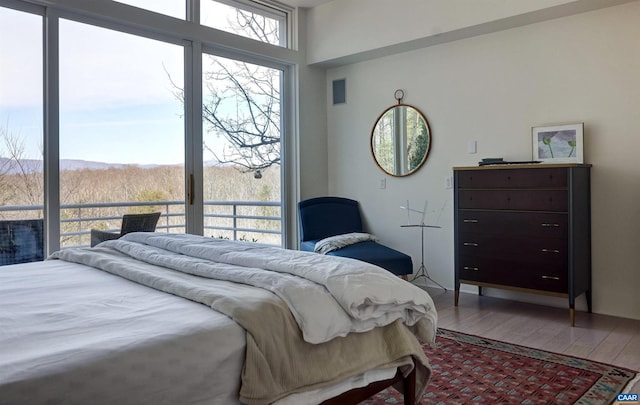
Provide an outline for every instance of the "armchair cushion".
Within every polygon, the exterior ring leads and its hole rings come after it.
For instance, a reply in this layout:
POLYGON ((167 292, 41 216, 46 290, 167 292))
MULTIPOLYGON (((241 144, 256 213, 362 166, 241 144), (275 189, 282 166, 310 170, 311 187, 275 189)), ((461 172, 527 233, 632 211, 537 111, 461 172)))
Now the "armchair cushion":
POLYGON ((320 240, 310 240, 308 241, 304 241, 300 243, 300 250, 305 251, 313 252, 315 251, 315 247, 316 243, 320 240))
MULTIPOLYGON (((413 263, 410 256, 381 244, 373 241, 366 241, 350 245, 326 254, 330 255, 351 258, 367 262, 376 265, 385 269, 396 275, 407 275, 413 273, 413 263)), ((301 250, 314 251, 316 241, 306 241, 301 244, 301 250)))
MULTIPOLYGON (((343 234, 364 232, 359 209, 359 203, 355 200, 339 197, 318 197, 299 202, 300 238, 300 250, 314 252, 318 241, 330 237, 343 234)), ((326 254, 361 260, 381 267, 397 275, 413 274, 413 264, 410 256, 375 241, 362 241, 329 252, 326 254)))

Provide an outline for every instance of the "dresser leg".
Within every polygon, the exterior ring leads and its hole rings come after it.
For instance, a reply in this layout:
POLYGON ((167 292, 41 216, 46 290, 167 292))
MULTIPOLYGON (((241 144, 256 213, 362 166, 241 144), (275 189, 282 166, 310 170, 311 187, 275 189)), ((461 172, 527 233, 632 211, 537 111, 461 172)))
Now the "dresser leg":
POLYGON ((572 306, 570 309, 570 319, 571 327, 574 327, 575 325, 575 310, 572 306))
POLYGON ((459 288, 457 288, 455 289, 454 298, 454 306, 458 306, 459 298, 459 288))
POLYGON ((589 313, 592 313, 592 297, 591 290, 587 290, 585 294, 586 294, 586 298, 588 310, 589 313))

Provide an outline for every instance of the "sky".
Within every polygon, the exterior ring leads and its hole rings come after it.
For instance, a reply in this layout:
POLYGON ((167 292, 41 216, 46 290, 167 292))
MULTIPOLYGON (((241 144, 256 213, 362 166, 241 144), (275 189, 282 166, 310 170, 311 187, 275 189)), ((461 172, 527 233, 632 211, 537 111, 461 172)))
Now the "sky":
MULTIPOLYGON (((171 164, 184 162, 182 103, 175 97, 169 76, 181 87, 183 82, 183 47, 90 26, 63 19, 60 26, 60 157, 64 159, 79 159, 112 163, 171 164)), ((41 157, 42 143, 42 46, 40 17, 0 8, 0 105, 0 123, 7 131, 24 139, 26 159, 41 157)))
MULTIPOLYGON (((175 96, 173 82, 179 87, 183 86, 183 47, 96 27, 68 20, 60 21, 60 158, 116 163, 160 164, 178 164, 184 162, 184 136, 183 105, 175 96)), ((41 158, 42 144, 42 22, 41 17, 0 7, 0 127, 24 140, 26 158, 41 158)), ((148 4, 153 10, 184 18, 184 0, 124 0, 120 2, 136 6, 148 4)), ((4 150, 0 144, 0 157, 4 150)))

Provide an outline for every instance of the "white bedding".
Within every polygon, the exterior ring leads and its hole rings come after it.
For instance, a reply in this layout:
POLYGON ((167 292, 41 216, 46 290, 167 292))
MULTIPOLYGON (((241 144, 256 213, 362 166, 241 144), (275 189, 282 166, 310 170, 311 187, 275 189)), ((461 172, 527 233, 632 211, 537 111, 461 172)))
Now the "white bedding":
MULTIPOLYGON (((226 316, 203 305, 152 289, 83 265, 55 260, 46 262, 0 268, 0 404, 46 403, 82 404, 86 403, 151 404, 238 404, 237 395, 245 348, 245 331, 226 316)), ((294 256, 277 259, 268 255, 265 246, 247 244, 247 248, 228 255, 221 266, 225 272, 239 260, 246 265, 261 262, 265 268, 275 268, 295 279, 308 275, 312 279, 322 279, 343 298, 338 299, 345 311, 363 319, 392 320, 399 318, 378 317, 378 309, 390 304, 382 276, 379 285, 373 285, 374 294, 365 299, 361 295, 366 275, 356 270, 346 274, 341 270, 346 259, 338 258, 328 270, 334 277, 321 274, 327 269, 325 262, 315 262, 316 253, 302 261, 294 256), (354 294, 344 292, 339 278, 351 278, 354 294)), ((374 380, 389 378, 393 370, 373 370, 335 385, 284 398, 282 404, 313 404, 374 380)), ((175 238, 160 238, 162 244, 175 245, 170 249, 187 249, 189 253, 208 257, 228 248, 224 243, 194 243, 197 238, 179 236, 175 238)), ((422 325, 423 332, 435 332, 435 314, 429 297, 428 302, 403 308, 403 316, 411 323, 413 318, 409 313, 426 304, 429 325, 422 325)), ((139 253, 132 244, 107 242, 135 255, 139 253)), ((296 302, 311 290, 300 285, 296 297, 285 298, 296 302)), ((396 303, 407 304, 401 287, 396 303)), ((132 241, 149 239, 132 233, 129 237, 132 241)), ((226 281, 214 281, 230 288, 236 284, 226 281)), ((342 332, 332 328, 329 335, 342 332)), ((315 318, 313 312, 301 316, 315 318)), ((392 286, 399 280, 392 276, 392 286)), ((274 283, 276 294, 282 293, 274 283)), ((167 266, 167 256, 162 259, 167 266)))
MULTIPOLYGON (((312 343, 323 343, 352 332, 363 332, 379 326, 387 325, 399 319, 409 326, 413 326, 415 332, 423 341, 432 342, 435 336, 437 314, 431 297, 423 290, 402 280, 378 266, 352 259, 278 248, 254 243, 243 243, 183 234, 131 233, 117 240, 104 242, 100 246, 108 247, 145 262, 200 276, 250 285, 269 290, 277 295, 287 303, 303 333, 305 341, 312 343)), ((55 256, 68 260, 92 260, 67 249, 55 256)))
MULTIPOLYGON (((238 405, 237 395, 245 348, 245 331, 229 318, 200 304, 152 289, 83 265, 56 260, 0 267, 0 405, 33 404, 93 404, 170 405, 179 404, 238 405)), ((273 405, 309 405, 316 404, 353 388, 362 387, 373 381, 392 378, 396 369, 371 371, 328 387, 286 397, 273 405)))
POLYGON ((244 357, 245 331, 229 318, 200 304, 148 288, 86 266, 57 260, 0 267, 0 404, 161 404, 204 404, 227 405, 238 404, 237 396, 240 374, 244 357))

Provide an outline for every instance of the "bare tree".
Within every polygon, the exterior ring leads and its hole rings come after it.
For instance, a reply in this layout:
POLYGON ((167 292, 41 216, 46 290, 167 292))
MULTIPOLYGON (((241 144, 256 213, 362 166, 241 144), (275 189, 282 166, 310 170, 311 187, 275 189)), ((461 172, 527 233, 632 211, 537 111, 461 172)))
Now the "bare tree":
POLYGON ((204 74, 208 91, 207 102, 203 104, 203 118, 208 125, 208 133, 214 136, 223 136, 227 142, 221 153, 205 141, 205 147, 222 163, 234 163, 250 171, 264 170, 272 165, 280 163, 280 105, 279 72, 256 65, 214 57, 210 57, 211 61, 210 70, 204 74))
MULTIPOLYGON (((204 60, 209 63, 203 74, 206 91, 203 97, 203 117, 206 127, 207 135, 204 140, 204 149, 212 154, 217 161, 223 164, 231 163, 241 168, 242 172, 254 172, 255 178, 260 178, 263 170, 273 165, 279 165, 281 161, 281 72, 275 69, 220 57, 205 55, 204 60), (226 141, 221 148, 215 138, 221 138, 226 141)), ((228 21, 231 31, 268 43, 279 43, 279 29, 277 21, 249 11, 237 9, 233 20, 228 21)), ((184 102, 184 91, 172 81, 175 96, 184 102)))
POLYGON ((28 159, 25 151, 24 140, 9 131, 8 125, 0 127, 0 204, 4 205, 8 203, 18 205, 41 205, 43 201, 42 155, 37 159, 28 159))

